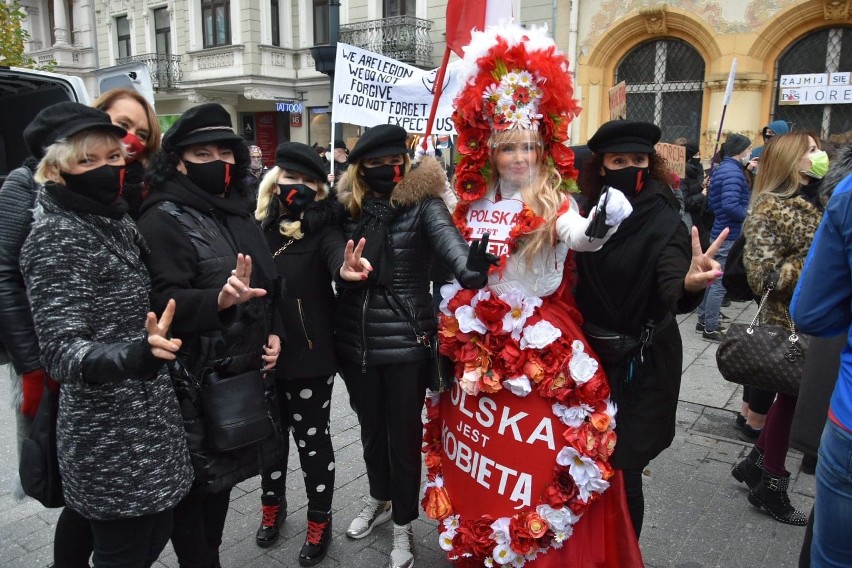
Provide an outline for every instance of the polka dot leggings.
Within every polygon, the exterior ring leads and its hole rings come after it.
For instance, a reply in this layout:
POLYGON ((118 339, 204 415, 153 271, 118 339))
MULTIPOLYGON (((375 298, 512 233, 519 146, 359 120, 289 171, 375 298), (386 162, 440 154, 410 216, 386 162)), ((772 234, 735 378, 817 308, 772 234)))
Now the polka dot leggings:
MULTIPOLYGON (((309 510, 331 511, 335 477, 334 452, 330 435, 330 407, 334 377, 323 376, 293 379, 277 379, 278 398, 282 428, 289 430, 297 446, 307 493, 309 510)), ((265 464, 261 485, 264 496, 284 497, 286 489, 287 452, 279 463, 265 464)), ((289 435, 283 439, 283 444, 289 448, 289 435)))

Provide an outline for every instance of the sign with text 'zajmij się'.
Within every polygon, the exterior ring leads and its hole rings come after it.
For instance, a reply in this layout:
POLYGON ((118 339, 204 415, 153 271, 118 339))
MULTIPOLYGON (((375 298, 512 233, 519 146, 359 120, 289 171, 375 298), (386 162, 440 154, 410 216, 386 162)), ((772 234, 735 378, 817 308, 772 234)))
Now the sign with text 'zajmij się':
POLYGON ((779 100, 779 105, 821 105, 848 104, 852 103, 852 72, 837 72, 833 73, 825 73, 784 75, 780 76, 779 87, 780 91, 779 100))

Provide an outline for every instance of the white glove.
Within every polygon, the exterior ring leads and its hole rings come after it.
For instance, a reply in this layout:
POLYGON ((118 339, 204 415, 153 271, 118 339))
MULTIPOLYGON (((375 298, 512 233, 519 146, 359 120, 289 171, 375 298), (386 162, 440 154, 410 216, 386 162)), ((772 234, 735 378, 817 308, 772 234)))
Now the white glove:
MULTIPOLYGON (((610 187, 607 192, 609 196, 605 208, 606 215, 605 224, 611 227, 618 226, 632 213, 633 209, 631 204, 621 191, 610 187)), ((606 194, 603 194, 599 200, 596 210, 600 210, 606 194)))
POLYGON ((435 157, 435 150, 432 144, 431 136, 426 139, 426 148, 424 151, 423 145, 423 141, 418 142, 415 150, 414 159, 419 161, 424 155, 430 157, 435 157))

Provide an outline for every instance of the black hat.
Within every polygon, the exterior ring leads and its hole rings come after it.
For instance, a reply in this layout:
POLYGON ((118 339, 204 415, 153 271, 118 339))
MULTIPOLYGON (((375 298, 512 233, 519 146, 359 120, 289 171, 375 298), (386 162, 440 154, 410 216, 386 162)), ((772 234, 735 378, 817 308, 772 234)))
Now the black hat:
POLYGON ((723 156, 734 156, 740 154, 753 144, 750 139, 742 134, 732 133, 727 136, 722 148, 723 148, 723 156))
POLYGON ((405 154, 409 153, 406 145, 407 133, 404 128, 396 125, 383 124, 367 130, 359 139, 349 154, 350 163, 365 159, 405 154))
POLYGON ((86 130, 101 130, 115 134, 119 138, 123 138, 127 132, 122 128, 113 124, 109 115, 103 111, 75 102, 68 101, 55 104, 43 109, 36 116, 25 129, 23 133, 24 140, 30 153, 37 159, 41 159, 48 147, 59 140, 64 139, 86 130))
POLYGON ((163 148, 167 150, 185 147, 191 145, 218 142, 233 142, 244 140, 232 130, 231 116, 219 103, 207 103, 192 108, 184 112, 165 134, 162 141, 163 148))
POLYGON ((588 141, 587 145, 595 154, 627 152, 654 154, 655 150, 654 145, 659 142, 661 135, 661 129, 652 123, 621 120, 607 122, 602 125, 588 141))
POLYGON ((693 142, 689 142, 684 145, 685 149, 686 159, 689 160, 699 152, 699 147, 697 143, 693 142))
POLYGON ((275 166, 304 174, 324 182, 329 172, 325 168, 321 159, 315 150, 305 144, 294 142, 286 142, 279 145, 276 150, 275 159, 275 166))
POLYGON ((334 142, 333 147, 336 149, 340 148, 348 151, 348 149, 344 141, 340 139, 335 139, 334 142))

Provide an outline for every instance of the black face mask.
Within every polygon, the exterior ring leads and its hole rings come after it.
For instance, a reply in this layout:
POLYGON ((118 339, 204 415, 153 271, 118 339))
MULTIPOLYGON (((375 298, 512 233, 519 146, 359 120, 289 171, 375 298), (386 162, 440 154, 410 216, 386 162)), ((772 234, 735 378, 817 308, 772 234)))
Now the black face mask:
POLYGON ((610 186, 619 190, 629 199, 635 198, 642 190, 649 175, 649 167, 642 168, 630 166, 625 168, 616 170, 611 170, 605 167, 603 168, 605 173, 602 179, 604 185, 610 186))
POLYGON ((219 195, 228 191, 231 183, 231 174, 232 164, 219 160, 203 163, 195 163, 188 161, 183 162, 186 169, 186 175, 194 184, 207 193, 214 195, 219 195))
POLYGON ((278 184, 280 192, 278 198, 281 204, 287 211, 286 217, 291 218, 297 218, 304 211, 307 206, 315 200, 317 192, 305 184, 278 184))
POLYGON ((362 169, 365 182, 370 189, 381 195, 389 195, 397 184, 403 179, 403 172, 404 165, 400 164, 398 165, 384 165, 372 168, 364 168, 362 169))
POLYGON ((103 204, 110 205, 116 202, 122 194, 125 172, 125 166, 113 166, 107 164, 80 174, 60 173, 66 184, 67 189, 103 204))

